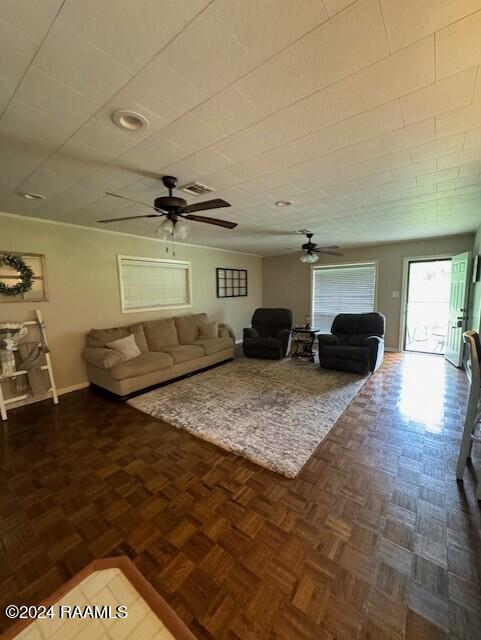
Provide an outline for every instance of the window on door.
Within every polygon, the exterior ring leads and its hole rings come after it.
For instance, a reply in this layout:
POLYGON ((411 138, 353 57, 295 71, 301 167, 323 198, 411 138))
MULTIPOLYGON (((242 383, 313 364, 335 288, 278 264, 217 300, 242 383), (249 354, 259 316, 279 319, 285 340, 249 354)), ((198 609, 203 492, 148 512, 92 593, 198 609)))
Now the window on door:
POLYGON ((313 325, 323 333, 329 333, 334 317, 340 313, 362 313, 375 311, 376 281, 376 263, 362 263, 364 264, 313 267, 312 284, 313 284, 311 313, 313 325))
POLYGON ((446 349, 449 312, 449 301, 451 281, 451 259, 432 259, 428 260, 413 260, 408 262, 408 276, 405 313, 404 350, 411 351, 438 354, 444 354, 446 349))

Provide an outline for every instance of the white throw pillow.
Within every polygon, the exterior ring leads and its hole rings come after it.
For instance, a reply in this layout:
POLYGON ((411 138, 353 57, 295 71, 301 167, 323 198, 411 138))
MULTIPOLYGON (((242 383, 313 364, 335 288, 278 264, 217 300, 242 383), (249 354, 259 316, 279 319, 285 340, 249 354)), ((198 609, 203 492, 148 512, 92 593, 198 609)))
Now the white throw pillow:
POLYGON ((123 361, 128 361, 142 354, 137 345, 134 335, 131 334, 127 336, 107 343, 106 344, 107 347, 114 350, 119 353, 123 361))
POLYGON ((218 338, 218 325, 217 321, 213 321, 208 323, 202 323, 199 328, 200 330, 200 337, 209 338, 218 338))

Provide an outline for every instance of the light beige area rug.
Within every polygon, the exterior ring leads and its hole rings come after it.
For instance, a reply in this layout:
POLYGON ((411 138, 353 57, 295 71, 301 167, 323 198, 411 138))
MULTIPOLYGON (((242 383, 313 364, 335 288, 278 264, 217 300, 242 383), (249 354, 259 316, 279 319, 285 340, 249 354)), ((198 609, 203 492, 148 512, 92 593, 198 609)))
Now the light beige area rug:
POLYGON ((243 358, 128 400, 129 404, 137 409, 274 471, 291 478, 297 475, 319 444, 329 432, 351 400, 355 397, 368 378, 349 373, 323 370, 319 365, 287 359, 279 361, 256 360, 243 358))

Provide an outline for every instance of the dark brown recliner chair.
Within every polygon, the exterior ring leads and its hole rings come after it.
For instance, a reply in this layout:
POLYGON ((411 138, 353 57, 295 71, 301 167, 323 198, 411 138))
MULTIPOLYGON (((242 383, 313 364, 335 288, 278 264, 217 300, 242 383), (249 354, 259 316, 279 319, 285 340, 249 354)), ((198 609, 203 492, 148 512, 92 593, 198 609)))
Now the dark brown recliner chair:
POLYGON ((323 368, 352 372, 364 375, 375 370, 382 364, 384 351, 385 316, 379 313, 374 312, 359 314, 338 314, 332 323, 331 334, 319 334, 319 355, 320 363, 323 368))
POLYGON ((255 358, 281 359, 289 354, 292 324, 292 311, 288 309, 278 308, 259 308, 254 312, 251 323, 253 328, 245 328, 243 338, 243 347, 245 356, 255 358))

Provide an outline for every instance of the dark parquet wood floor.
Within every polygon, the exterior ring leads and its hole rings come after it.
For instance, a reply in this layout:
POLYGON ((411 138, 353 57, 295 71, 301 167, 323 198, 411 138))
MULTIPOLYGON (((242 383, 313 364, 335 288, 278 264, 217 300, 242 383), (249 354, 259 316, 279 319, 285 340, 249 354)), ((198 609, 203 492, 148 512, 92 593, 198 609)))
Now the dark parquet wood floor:
POLYGON ((2 429, 0 499, 0 603, 36 603, 95 558, 127 554, 200 639, 253 640, 364 640, 437 639, 478 640, 481 636, 480 508, 474 498, 474 478, 468 473, 464 485, 455 483, 454 470, 466 395, 465 375, 434 356, 388 354, 381 370, 372 377, 295 481, 286 479, 132 409, 84 390, 62 397, 58 408, 46 403, 16 410, 2 429))

